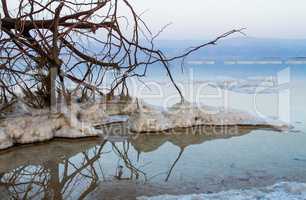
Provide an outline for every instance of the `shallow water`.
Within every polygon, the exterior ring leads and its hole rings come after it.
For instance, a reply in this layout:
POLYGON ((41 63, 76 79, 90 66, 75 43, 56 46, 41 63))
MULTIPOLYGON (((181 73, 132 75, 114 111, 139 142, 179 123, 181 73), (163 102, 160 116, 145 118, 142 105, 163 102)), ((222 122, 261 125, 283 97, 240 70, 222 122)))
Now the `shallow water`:
MULTIPOLYGON (((104 199, 134 199, 140 196, 155 196, 161 194, 174 194, 207 193, 267 186, 280 182, 306 182, 306 122, 306 80, 305 65, 290 66, 290 80, 288 85, 290 101, 279 105, 279 89, 266 93, 261 93, 256 96, 257 102, 254 107, 254 95, 249 92, 255 84, 246 85, 227 89, 227 93, 222 92, 218 95, 210 95, 215 93, 214 87, 208 86, 207 93, 200 97, 201 103, 223 106, 228 105, 235 108, 252 111, 256 111, 266 116, 280 116, 280 106, 286 105, 285 111, 289 112, 290 123, 295 127, 291 130, 282 132, 261 127, 229 127, 225 128, 205 127, 197 127, 181 130, 177 130, 172 134, 153 134, 137 135, 128 133, 124 124, 117 124, 109 130, 109 136, 105 138, 94 138, 78 140, 55 140, 45 143, 31 145, 19 146, 0 152, 0 187, 1 199, 104 199)), ((208 80, 215 85, 217 76, 227 76, 226 80, 231 79, 244 79, 250 77, 262 77, 275 76, 288 66, 268 66, 258 65, 255 69, 250 66, 209 66, 196 66, 192 67, 195 77, 190 83, 185 76, 177 77, 185 88, 192 86, 195 91, 199 84, 193 84, 208 80)), ((146 96, 145 100, 151 103, 160 105, 165 100, 165 96, 146 96)), ((197 98, 190 88, 185 91, 188 100, 192 101, 197 98)), ((170 87, 163 85, 162 91, 175 94, 170 87)), ((177 96, 173 96, 166 104, 177 101, 177 96)), ((156 72, 160 82, 165 80, 156 72)))

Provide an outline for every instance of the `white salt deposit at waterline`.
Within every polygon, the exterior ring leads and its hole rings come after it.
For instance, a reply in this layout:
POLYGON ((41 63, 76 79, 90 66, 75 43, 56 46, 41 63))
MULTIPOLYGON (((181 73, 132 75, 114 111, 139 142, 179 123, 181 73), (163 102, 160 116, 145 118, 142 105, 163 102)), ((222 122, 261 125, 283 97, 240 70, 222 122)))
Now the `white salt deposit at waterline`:
MULTIPOLYGON (((39 110, 30 108, 18 101, 17 104, 13 106, 13 110, 7 114, 6 118, 0 122, 0 149, 4 149, 12 146, 15 144, 22 144, 38 142, 49 140, 56 137, 72 138, 76 138, 96 136, 103 134, 101 130, 95 128, 95 126, 107 124, 111 121, 111 117, 106 113, 105 108, 101 103, 89 103, 80 105, 75 103, 69 106, 63 106, 60 113, 51 113, 47 110, 39 110)), ((186 128, 194 126, 208 125, 227 126, 225 125, 265 126, 269 126, 281 129, 288 128, 288 124, 275 120, 260 118, 250 113, 236 110, 205 106, 197 106, 186 101, 178 103, 167 109, 163 110, 157 107, 152 106, 142 101, 135 100, 128 103, 122 111, 128 115, 128 127, 131 131, 140 133, 147 132, 159 132, 171 129, 180 128, 186 128)))
POLYGON ((159 108, 152 106, 141 101, 136 104, 138 104, 138 109, 132 113, 129 119, 129 127, 131 131, 138 132, 158 132, 178 128, 185 128, 195 126, 207 125, 226 126, 238 125, 245 126, 269 126, 281 129, 290 127, 287 123, 272 119, 259 117, 254 114, 242 111, 237 110, 206 106, 198 106, 185 101, 174 105, 167 110, 163 110, 159 108))
POLYGON ((25 106, 14 106, 17 108, 26 108, 24 111, 18 110, 9 113, 5 119, 1 122, 0 133, 0 149, 4 149, 12 146, 15 144, 22 144, 38 142, 49 140, 55 137, 72 138, 90 137, 99 135, 99 130, 94 128, 94 125, 99 121, 102 125, 107 117, 103 110, 98 108, 95 104, 86 106, 86 109, 81 109, 77 104, 72 104, 69 108, 66 106, 62 106, 62 111, 59 113, 51 113, 47 110, 39 110, 31 109, 25 106))
POLYGON ((245 190, 233 190, 225 191, 217 193, 205 194, 199 194, 177 195, 179 196, 171 195, 164 195, 149 197, 138 197, 137 200, 252 200, 256 199, 261 200, 306 200, 306 183, 286 182, 282 182, 274 185, 262 188, 257 188, 245 190))

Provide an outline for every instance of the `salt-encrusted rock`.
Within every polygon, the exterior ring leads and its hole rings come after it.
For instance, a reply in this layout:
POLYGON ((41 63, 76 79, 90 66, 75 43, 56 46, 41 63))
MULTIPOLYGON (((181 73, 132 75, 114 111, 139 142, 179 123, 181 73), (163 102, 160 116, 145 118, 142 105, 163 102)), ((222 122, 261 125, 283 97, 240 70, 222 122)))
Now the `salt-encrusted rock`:
POLYGON ((169 194, 148 197, 144 196, 136 198, 138 200, 218 200, 222 199, 231 200, 248 200, 255 199, 278 200, 290 200, 288 199, 297 200, 304 200, 306 196, 306 183, 290 182, 280 182, 273 185, 260 188, 243 189, 239 190, 233 190, 223 191, 215 193, 189 194, 181 195, 167 195, 169 194))
POLYGON ((58 127, 54 127, 54 123, 53 122, 49 117, 50 116, 44 115, 46 116, 35 116, 37 117, 27 116, 7 119, 6 128, 6 133, 17 143, 22 143, 20 144, 29 143, 43 141, 53 138, 53 130, 57 128, 58 127))
POLYGON ((17 116, 6 118, 1 124, 2 127, 0 131, 0 149, 3 149, 13 145, 15 143, 23 144, 28 143, 39 142, 49 140, 55 137, 76 138, 96 136, 100 133, 96 130, 90 122, 95 120, 100 121, 103 120, 99 118, 103 116, 102 115, 94 113, 94 107, 88 110, 87 114, 87 118, 88 122, 81 121, 76 117, 80 112, 79 105, 74 105, 63 107, 62 109, 62 113, 55 114, 41 110, 34 111, 30 114, 28 114, 21 116, 17 116))
POLYGON ((22 101, 20 100, 14 100, 14 101, 8 104, 0 106, 2 115, 7 117, 8 116, 13 117, 15 116, 30 115, 32 114, 32 109, 22 101))
POLYGON ((259 125, 268 124, 265 120, 254 115, 250 113, 231 109, 227 109, 215 107, 203 106, 197 106, 186 101, 181 103, 176 104, 169 109, 168 115, 171 120, 173 127, 177 127, 179 128, 195 126, 202 125, 217 125, 221 126, 226 125, 259 125))
POLYGON ((94 125, 99 125, 104 124, 107 120, 108 116, 103 108, 102 104, 96 103, 95 103, 88 106, 88 105, 81 109, 78 114, 81 122, 90 123, 94 125))
MULTIPOLYGON (((111 118, 106 114, 104 108, 98 103, 84 104, 80 106, 74 103, 68 106, 63 105, 60 113, 55 114, 43 109, 39 110, 31 109, 31 113, 25 113, 20 116, 15 116, 11 115, 4 120, 0 122, 1 129, 0 130, 0 150, 13 145, 13 143, 22 143, 20 144, 49 140, 55 137, 75 138, 95 136, 99 136, 99 131, 93 127, 95 126, 109 123, 111 118)), ((122 109, 122 113, 129 115, 128 124, 128 128, 134 132, 159 132, 171 129, 180 128, 184 128, 202 125, 261 125, 275 127, 279 128, 288 127, 288 125, 277 120, 260 118, 255 115, 245 112, 235 110, 204 106, 197 106, 186 101, 176 104, 165 111, 160 108, 152 106, 136 99, 135 101, 130 101, 129 106, 126 110, 122 109)))
POLYGON ((13 146, 13 142, 12 140, 7 134, 3 128, 0 128, 0 149, 5 149, 10 147, 13 146))
POLYGON ((178 103, 169 108, 169 112, 167 114, 171 122, 172 128, 181 128, 190 127, 198 125, 206 124, 210 122, 210 118, 207 113, 204 112, 204 111, 188 102, 184 101, 185 102, 178 103))
POLYGON ((250 113, 242 111, 236 110, 205 106, 197 106, 185 101, 180 103, 176 104, 168 109, 168 111, 162 111, 162 110, 149 105, 148 104, 140 103, 137 110, 130 116, 129 121, 129 127, 131 131, 138 132, 158 132, 178 128, 184 128, 203 125, 232 126, 234 125, 257 126, 267 126, 271 127, 280 128, 289 127, 286 123, 276 120, 262 118, 250 113))
POLYGON ((131 99, 133 100, 128 100, 125 104, 121 104, 123 107, 121 111, 121 114, 126 115, 130 115, 138 111, 139 107, 139 102, 142 103, 140 102, 144 103, 143 102, 138 100, 139 99, 131 99))
POLYGON ((109 115, 128 115, 136 111, 137 109, 137 99, 136 99, 129 97, 123 96, 125 97, 120 96, 116 96, 111 99, 112 100, 107 99, 103 99, 101 103, 103 106, 105 112, 109 115))
POLYGON ((131 131, 138 132, 156 132, 169 129, 171 128, 171 124, 170 124, 169 120, 162 111, 150 105, 146 104, 141 101, 138 105, 138 110, 132 114, 130 116, 128 122, 128 126, 131 131))
POLYGON ((98 131, 92 127, 86 126, 88 127, 78 128, 80 129, 72 127, 67 126, 55 131, 54 137, 67 138, 76 138, 89 137, 98 136, 98 131))

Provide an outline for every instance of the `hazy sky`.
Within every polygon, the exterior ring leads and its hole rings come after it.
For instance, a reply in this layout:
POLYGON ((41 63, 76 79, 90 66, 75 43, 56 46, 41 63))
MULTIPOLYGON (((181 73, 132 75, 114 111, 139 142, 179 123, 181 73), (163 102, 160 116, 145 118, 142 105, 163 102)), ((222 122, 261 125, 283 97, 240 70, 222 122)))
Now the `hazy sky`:
POLYGON ((306 0, 183 0, 133 0, 136 7, 141 11, 147 10, 145 18, 151 26, 155 29, 172 21, 173 24, 162 34, 161 38, 168 39, 205 39, 234 28, 246 27, 248 35, 256 37, 291 38, 306 38, 306 0))
MULTIPOLYGON (((255 37, 276 38, 306 38, 306 0, 130 0, 139 12, 146 11, 143 17, 152 29, 157 31, 165 25, 171 22, 173 24, 165 30, 159 39, 209 39, 218 34, 225 32, 234 28, 238 28, 247 27, 246 33, 251 36, 255 37)), ((15 5, 20 0, 7 0, 11 6, 15 5)))

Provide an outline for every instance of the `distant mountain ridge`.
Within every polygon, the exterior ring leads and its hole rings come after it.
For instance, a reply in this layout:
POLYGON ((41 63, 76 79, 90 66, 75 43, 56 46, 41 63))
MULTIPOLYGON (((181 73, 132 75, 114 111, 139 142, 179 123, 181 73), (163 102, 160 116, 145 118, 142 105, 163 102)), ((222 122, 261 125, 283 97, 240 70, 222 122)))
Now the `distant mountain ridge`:
MULTIPOLYGON (((210 46, 202 49, 196 52, 189 56, 188 60, 208 60, 212 59, 217 60, 245 59, 257 60, 258 59, 306 59, 306 39, 267 39, 263 38, 241 37, 236 38, 232 38, 220 40, 215 46, 210 46)), ((160 40, 156 42, 156 46, 164 50, 169 56, 178 54, 183 52, 187 48, 201 44, 206 41, 194 40, 187 40, 183 41, 177 40, 160 40)))

